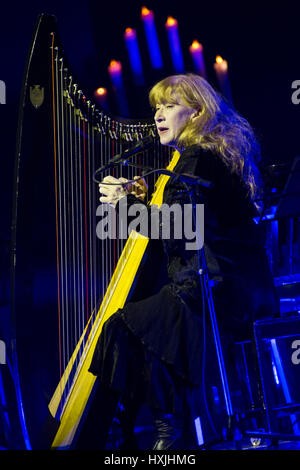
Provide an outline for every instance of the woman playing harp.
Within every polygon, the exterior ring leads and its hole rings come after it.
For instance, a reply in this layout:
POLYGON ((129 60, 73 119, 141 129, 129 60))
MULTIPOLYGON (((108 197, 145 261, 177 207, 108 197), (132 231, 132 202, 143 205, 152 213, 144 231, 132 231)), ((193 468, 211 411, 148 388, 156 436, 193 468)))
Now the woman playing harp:
MULTIPOLYGON (((189 174, 212 182, 213 188, 198 186, 195 192, 196 202, 204 205, 204 249, 210 281, 214 281, 213 296, 220 328, 228 341, 250 337, 253 320, 272 313, 276 307, 272 281, 264 251, 264 242, 260 226, 252 222, 258 211, 253 201, 260 187, 255 159, 259 155, 259 148, 250 125, 232 109, 225 102, 204 79, 194 74, 169 76, 155 85, 150 92, 150 102, 155 111, 155 120, 161 144, 173 147, 181 154, 174 170, 175 174, 189 174)), ((162 281, 159 292, 137 302, 129 302, 106 321, 99 339, 89 371, 97 376, 101 391, 111 398, 112 411, 121 397, 124 407, 123 424, 127 446, 135 447, 132 439, 134 422, 141 405, 146 404, 152 412, 157 435, 153 450, 193 448, 185 432, 186 417, 192 416, 196 396, 201 387, 201 363, 203 343, 203 293, 199 271, 199 251, 186 249, 185 237, 161 239, 167 258, 168 277, 162 281)), ((141 197, 132 193, 123 181, 107 176, 100 185, 100 202, 114 205, 117 211, 121 202, 129 208, 134 204, 144 204, 141 197)), ((179 204, 182 208, 191 201, 187 185, 170 177, 164 191, 164 204, 179 204)), ((99 426, 105 435, 111 422, 113 413, 105 420, 99 419, 99 426)), ((175 217, 171 220, 174 230, 178 222, 175 217)))

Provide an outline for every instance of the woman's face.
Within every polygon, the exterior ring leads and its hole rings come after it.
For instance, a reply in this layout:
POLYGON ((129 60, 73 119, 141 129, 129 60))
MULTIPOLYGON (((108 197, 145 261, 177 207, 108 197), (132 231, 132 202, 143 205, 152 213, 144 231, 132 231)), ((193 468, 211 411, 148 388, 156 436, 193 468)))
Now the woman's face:
POLYGON ((160 139, 162 145, 170 146, 177 148, 177 144, 180 131, 182 127, 188 120, 192 119, 193 114, 195 114, 195 109, 190 107, 185 104, 184 105, 180 99, 175 103, 171 103, 157 104, 155 113, 154 118, 160 139))

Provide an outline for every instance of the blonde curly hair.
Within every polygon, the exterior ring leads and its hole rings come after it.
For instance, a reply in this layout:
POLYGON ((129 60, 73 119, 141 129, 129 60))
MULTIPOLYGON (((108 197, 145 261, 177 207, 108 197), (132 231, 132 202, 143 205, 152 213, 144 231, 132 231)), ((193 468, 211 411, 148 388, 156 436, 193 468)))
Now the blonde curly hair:
POLYGON ((260 149, 252 128, 248 122, 226 103, 225 99, 203 78, 195 74, 184 74, 170 76, 160 81, 150 90, 149 97, 150 104, 154 109, 157 104, 176 103, 180 98, 183 103, 199 112, 199 117, 183 126, 178 137, 177 146, 182 149, 194 144, 198 144, 204 149, 208 149, 219 155, 232 172, 237 173, 244 181, 252 198, 256 196, 261 183, 256 163, 260 158, 260 149))

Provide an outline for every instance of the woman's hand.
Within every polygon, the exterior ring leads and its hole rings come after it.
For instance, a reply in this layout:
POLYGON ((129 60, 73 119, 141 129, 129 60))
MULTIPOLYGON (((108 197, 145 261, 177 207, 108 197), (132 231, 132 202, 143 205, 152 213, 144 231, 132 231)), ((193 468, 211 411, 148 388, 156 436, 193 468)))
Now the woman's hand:
POLYGON ((143 200, 146 196, 148 190, 148 186, 144 178, 138 177, 140 176, 135 176, 134 179, 137 180, 133 183, 131 183, 131 187, 129 189, 130 193, 136 196, 138 199, 143 200))
POLYGON ((99 185, 99 191, 102 195, 99 200, 103 203, 107 203, 115 207, 118 201, 129 193, 126 183, 128 180, 121 178, 117 179, 110 175, 105 177, 99 185))
POLYGON ((118 201, 123 197, 130 193, 132 194, 140 200, 142 200, 145 198, 148 188, 145 179, 138 176, 134 176, 135 183, 128 182, 128 180, 122 177, 118 179, 111 176, 106 176, 103 180, 99 185, 99 191, 102 195, 99 202, 111 204, 115 207, 118 201))

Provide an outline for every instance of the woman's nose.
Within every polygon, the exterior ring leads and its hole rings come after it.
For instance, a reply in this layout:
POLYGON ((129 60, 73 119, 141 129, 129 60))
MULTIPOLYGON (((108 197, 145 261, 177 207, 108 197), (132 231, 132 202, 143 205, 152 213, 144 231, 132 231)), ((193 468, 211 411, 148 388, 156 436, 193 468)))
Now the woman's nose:
POLYGON ((160 109, 156 111, 155 116, 155 121, 160 122, 165 119, 164 116, 163 111, 160 109))

